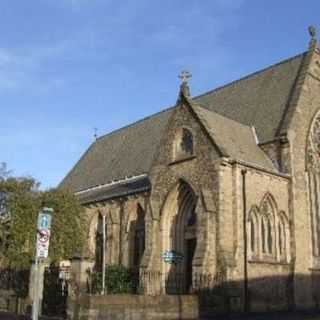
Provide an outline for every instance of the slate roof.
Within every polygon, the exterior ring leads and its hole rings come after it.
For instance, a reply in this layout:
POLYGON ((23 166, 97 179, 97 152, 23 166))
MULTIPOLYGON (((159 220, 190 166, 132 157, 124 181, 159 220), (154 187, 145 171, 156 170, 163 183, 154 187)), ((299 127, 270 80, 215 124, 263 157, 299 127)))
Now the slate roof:
POLYGON ((68 189, 74 192, 105 184, 115 180, 120 180, 126 177, 137 176, 148 172, 155 153, 157 149, 173 109, 170 109, 147 118, 121 129, 101 137, 94 142, 62 182, 60 186, 68 189))
MULTIPOLYGON (((208 115, 208 126, 212 129, 212 133, 217 140, 221 139, 220 143, 231 146, 227 148, 231 156, 241 157, 245 160, 263 162, 268 168, 270 164, 256 147, 253 152, 252 137, 248 132, 248 126, 254 126, 260 142, 271 140, 276 136, 288 107, 291 95, 306 52, 224 86, 194 98, 193 101, 206 109, 217 113, 234 121, 228 122, 225 118, 222 122, 217 115, 208 115), (225 137, 212 127, 215 125, 219 127, 219 131, 224 132, 225 137), (228 126, 237 127, 237 131, 229 130, 228 126), (232 132, 234 136, 230 136, 232 132)), ((133 176, 148 173, 154 156, 174 108, 171 108, 101 137, 95 141, 61 183, 60 187, 66 188, 74 192, 105 184, 115 180, 123 179, 127 176, 133 176)))
POLYGON ((144 192, 150 190, 151 185, 149 179, 145 176, 141 176, 139 177, 119 182, 115 184, 107 185, 97 188, 92 189, 88 191, 77 194, 77 197, 82 204, 86 204, 115 198, 119 196, 126 196, 140 192, 144 192))
POLYGON ((214 111, 226 117, 234 120, 243 124, 255 127, 260 142, 264 142, 273 139, 276 135, 283 117, 284 117, 291 95, 306 53, 304 53, 279 63, 263 70, 199 96, 193 100, 212 111, 214 111))
POLYGON ((272 162, 257 144, 255 133, 253 128, 242 124, 201 107, 194 104, 193 108, 197 115, 209 134, 215 142, 218 147, 222 152, 224 156, 228 157, 248 163, 253 164, 272 171, 276 171, 272 162))

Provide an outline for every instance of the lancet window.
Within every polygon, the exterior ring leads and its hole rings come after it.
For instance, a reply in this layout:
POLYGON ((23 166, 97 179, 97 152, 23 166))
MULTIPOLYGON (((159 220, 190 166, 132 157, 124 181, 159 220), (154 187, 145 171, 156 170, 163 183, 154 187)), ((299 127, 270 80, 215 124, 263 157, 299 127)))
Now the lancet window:
POLYGON ((174 158, 175 160, 186 157, 192 156, 194 153, 194 141, 192 132, 189 129, 185 128, 180 128, 176 134, 176 135, 174 143, 174 158))

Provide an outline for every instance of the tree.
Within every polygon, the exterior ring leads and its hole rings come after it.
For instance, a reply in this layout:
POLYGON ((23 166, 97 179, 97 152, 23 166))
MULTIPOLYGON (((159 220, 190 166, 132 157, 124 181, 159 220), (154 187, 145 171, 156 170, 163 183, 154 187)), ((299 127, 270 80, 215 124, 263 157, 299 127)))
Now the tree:
POLYGON ((8 177, 10 176, 11 172, 11 171, 7 169, 7 164, 5 162, 1 162, 3 163, 0 163, 0 180, 4 180, 8 177))
POLYGON ((56 262, 61 260, 70 258, 77 252, 81 251, 84 243, 87 227, 84 210, 73 194, 59 189, 52 189, 41 194, 42 207, 50 207, 54 209, 54 213, 52 222, 50 246, 49 252, 51 261, 56 262))
POLYGON ((40 191, 38 182, 32 178, 19 178, 8 176, 4 177, 0 178, 0 266, 8 266, 16 268, 28 268, 34 258, 35 252, 35 247, 37 220, 38 212, 44 207, 52 207, 54 211, 52 222, 50 245, 49 254, 50 261, 54 263, 64 259, 69 259, 77 250, 81 250, 85 236, 86 226, 83 209, 73 194, 57 189, 53 189, 46 191, 40 191))

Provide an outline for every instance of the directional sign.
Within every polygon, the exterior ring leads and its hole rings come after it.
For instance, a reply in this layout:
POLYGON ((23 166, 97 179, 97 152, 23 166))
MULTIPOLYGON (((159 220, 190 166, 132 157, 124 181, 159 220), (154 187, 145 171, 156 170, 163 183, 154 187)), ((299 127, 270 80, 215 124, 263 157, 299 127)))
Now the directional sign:
POLYGON ((51 225, 52 216, 53 210, 49 210, 49 208, 45 208, 39 213, 38 220, 38 230, 45 229, 50 229, 51 225))
POLYGON ((171 264, 175 264, 179 263, 183 260, 184 256, 180 253, 174 250, 167 250, 162 254, 162 258, 164 261, 165 262, 171 264))

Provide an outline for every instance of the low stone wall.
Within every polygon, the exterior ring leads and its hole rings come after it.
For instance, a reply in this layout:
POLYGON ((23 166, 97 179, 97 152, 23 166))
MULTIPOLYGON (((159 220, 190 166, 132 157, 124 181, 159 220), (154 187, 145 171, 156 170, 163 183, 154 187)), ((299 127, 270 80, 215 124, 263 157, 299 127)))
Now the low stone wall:
POLYGON ((69 320, 157 320, 185 320, 189 320, 198 319, 199 309, 198 297, 193 295, 165 295, 157 296, 135 295, 107 295, 103 296, 83 295, 75 300, 69 297, 68 304, 68 308, 67 312, 69 320))

